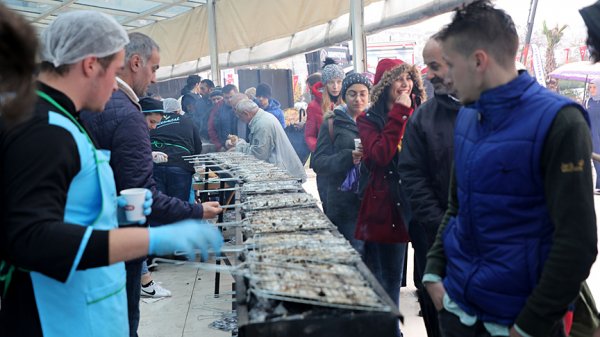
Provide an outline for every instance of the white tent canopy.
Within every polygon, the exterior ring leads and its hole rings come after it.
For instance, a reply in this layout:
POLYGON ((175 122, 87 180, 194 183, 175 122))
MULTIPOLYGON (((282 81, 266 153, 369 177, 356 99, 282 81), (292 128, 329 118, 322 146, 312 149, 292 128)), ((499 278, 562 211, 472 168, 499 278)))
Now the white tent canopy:
POLYGON ((42 29, 62 13, 80 9, 90 9, 104 12, 113 16, 128 29, 142 32, 154 38, 161 47, 161 67, 156 75, 160 79, 176 77, 207 70, 213 66, 213 73, 218 66, 224 68, 269 62, 346 41, 352 39, 349 13, 352 1, 362 2, 364 9, 364 34, 370 34, 390 27, 412 24, 449 11, 463 3, 473 0, 3 0, 7 6, 28 18, 38 29, 42 29), (214 59, 218 56, 219 62, 211 63, 211 51, 214 59), (215 34, 209 28, 214 20, 215 34))
MULTIPOLYGON (((265 63, 350 40, 351 36, 349 10, 350 0, 218 0, 215 5, 216 34, 219 57, 219 67, 224 68, 265 63)), ((161 47, 161 67, 156 74, 159 80, 182 76, 207 70, 211 68, 210 49, 210 41, 207 27, 209 11, 207 6, 201 6, 175 18, 158 22, 154 24, 137 30, 154 38, 161 47)), ((426 1, 404 0, 364 0, 364 33, 369 34, 394 26, 413 24, 426 19, 449 11, 461 4, 465 0, 446 0, 426 1)))

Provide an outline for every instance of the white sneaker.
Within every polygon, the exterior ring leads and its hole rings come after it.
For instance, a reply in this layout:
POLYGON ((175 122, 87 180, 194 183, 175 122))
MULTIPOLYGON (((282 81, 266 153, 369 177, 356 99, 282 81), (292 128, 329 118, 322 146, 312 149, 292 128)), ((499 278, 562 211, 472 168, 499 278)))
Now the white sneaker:
POLYGON ((165 297, 169 297, 171 296, 171 292, 163 287, 156 283, 152 280, 149 285, 145 287, 142 284, 141 291, 141 296, 145 297, 158 298, 165 297))

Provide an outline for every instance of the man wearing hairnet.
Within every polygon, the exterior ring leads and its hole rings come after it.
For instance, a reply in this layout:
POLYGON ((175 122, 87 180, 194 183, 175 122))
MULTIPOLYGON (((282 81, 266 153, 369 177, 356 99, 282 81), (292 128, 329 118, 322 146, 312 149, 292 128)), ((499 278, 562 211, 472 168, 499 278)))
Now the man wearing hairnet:
MULTIPOLYGON (((139 98, 146 96, 149 85, 155 82, 156 77, 155 73, 159 66, 160 58, 160 47, 148 36, 137 32, 129 34, 129 42, 125 47, 125 66, 117 76, 118 90, 113 93, 102 114, 97 114, 90 111, 81 112, 83 122, 100 148, 111 151, 110 165, 114 172, 117 191, 132 188, 147 188, 151 190, 154 202, 153 211, 149 218, 150 225, 164 224, 185 219, 206 219, 213 218, 222 210, 217 202, 207 202, 203 204, 191 204, 160 192, 153 177, 153 162, 148 128, 139 103, 139 98)), ((127 292, 130 335, 136 337, 139 320, 139 303, 141 291, 142 258, 126 262, 127 278, 127 292)))
MULTIPOLYGON (((79 120, 79 110, 86 109, 99 114, 117 87, 115 75, 122 68, 125 55, 124 47, 129 41, 126 31, 112 18, 99 12, 75 11, 59 15, 41 35, 41 65, 36 102, 32 118, 3 135, 0 151, 2 205, 0 227, 0 276, 2 295, 2 309, 0 313, 0 336, 43 336, 47 337, 92 336, 114 337, 128 335, 125 268, 122 262, 151 254, 162 255, 174 250, 192 251, 199 248, 206 258, 208 246, 218 251, 222 242, 221 234, 211 224, 189 220, 163 227, 117 229, 117 205, 124 206, 128 203, 116 195, 114 176, 108 163, 109 153, 98 149, 79 120)), ((148 216, 153 199, 148 191, 144 205, 138 205, 148 216)), ((2 28, 0 36, 4 41, 15 39, 2 28)), ((0 63, 5 64, 6 53, 0 53, 0 63)), ((31 79, 33 74, 23 72, 22 77, 31 79)), ((0 15, 0 24, 5 16, 0 15)))

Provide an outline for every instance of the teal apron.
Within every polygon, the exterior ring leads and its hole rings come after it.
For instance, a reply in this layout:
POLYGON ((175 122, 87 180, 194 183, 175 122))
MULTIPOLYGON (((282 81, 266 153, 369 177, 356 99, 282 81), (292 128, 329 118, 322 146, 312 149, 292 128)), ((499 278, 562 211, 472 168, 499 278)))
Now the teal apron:
POLYGON ((69 186, 65 210, 64 223, 87 226, 67 280, 63 283, 36 272, 30 272, 37 307, 41 323, 42 330, 44 337, 93 336, 104 336, 108 337, 129 336, 125 283, 126 277, 123 261, 109 266, 76 271, 93 229, 108 230, 118 227, 117 216, 116 190, 113 173, 109 163, 110 152, 96 149, 82 126, 60 105, 44 93, 38 92, 39 96, 49 102, 67 116, 49 111, 49 123, 63 128, 70 132, 77 145, 81 162, 81 169, 69 186))

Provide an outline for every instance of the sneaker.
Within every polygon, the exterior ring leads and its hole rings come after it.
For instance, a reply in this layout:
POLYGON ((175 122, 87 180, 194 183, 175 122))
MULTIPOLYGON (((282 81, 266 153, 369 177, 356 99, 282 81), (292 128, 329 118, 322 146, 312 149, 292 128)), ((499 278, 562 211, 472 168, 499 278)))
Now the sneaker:
POLYGON ((156 283, 152 280, 147 286, 142 285, 141 290, 141 296, 145 297, 158 298, 165 297, 169 297, 171 296, 171 292, 163 287, 156 283))

